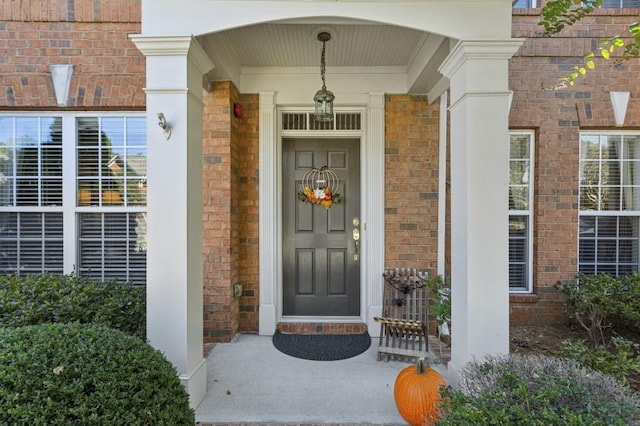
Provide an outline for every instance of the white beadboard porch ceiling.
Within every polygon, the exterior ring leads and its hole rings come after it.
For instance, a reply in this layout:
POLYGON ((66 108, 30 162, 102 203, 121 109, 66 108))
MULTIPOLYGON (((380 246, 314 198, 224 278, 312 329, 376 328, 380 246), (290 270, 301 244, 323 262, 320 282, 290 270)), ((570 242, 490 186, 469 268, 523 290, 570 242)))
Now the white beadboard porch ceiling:
POLYGON ((449 40, 441 36, 407 28, 359 21, 332 19, 329 23, 317 18, 292 22, 267 23, 239 28, 199 37, 199 41, 216 66, 208 75, 209 80, 238 80, 241 73, 249 68, 286 68, 319 67, 322 43, 317 40, 317 34, 322 31, 330 32, 332 36, 326 47, 326 63, 328 71, 333 67, 367 67, 404 69, 409 76, 407 93, 427 93, 443 78, 436 69, 449 52, 449 40))

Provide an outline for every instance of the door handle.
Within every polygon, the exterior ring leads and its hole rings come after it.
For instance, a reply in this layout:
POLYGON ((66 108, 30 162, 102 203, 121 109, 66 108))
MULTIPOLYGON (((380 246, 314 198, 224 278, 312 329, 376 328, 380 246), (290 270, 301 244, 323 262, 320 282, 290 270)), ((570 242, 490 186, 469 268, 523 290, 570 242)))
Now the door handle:
POLYGON ((359 261, 359 247, 360 233, 358 228, 354 228, 352 232, 352 237, 354 241, 355 246, 354 261, 357 262, 359 261))

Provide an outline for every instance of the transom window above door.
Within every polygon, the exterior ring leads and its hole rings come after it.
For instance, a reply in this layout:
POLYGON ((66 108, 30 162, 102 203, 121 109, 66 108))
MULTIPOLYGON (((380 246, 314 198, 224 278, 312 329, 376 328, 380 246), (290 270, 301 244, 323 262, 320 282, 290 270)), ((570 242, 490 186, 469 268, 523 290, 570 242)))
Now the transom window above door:
POLYGON ((336 112, 333 121, 316 121, 313 112, 283 112, 281 116, 281 130, 288 131, 327 130, 335 130, 344 131, 355 130, 359 131, 362 129, 361 116, 359 112, 352 113, 340 112, 336 112))

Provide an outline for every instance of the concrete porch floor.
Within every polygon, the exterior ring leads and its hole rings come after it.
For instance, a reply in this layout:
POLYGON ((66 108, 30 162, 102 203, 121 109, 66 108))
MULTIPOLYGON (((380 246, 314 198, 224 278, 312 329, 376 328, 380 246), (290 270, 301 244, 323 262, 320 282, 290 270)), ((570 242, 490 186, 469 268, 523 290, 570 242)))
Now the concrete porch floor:
MULTIPOLYGON (((243 424, 255 423, 262 424, 356 424, 401 425, 406 424, 397 411, 393 397, 393 387, 397 373, 412 363, 397 361, 377 361, 378 338, 373 338, 370 348, 360 356, 338 361, 311 361, 294 358, 280 352, 273 346, 271 337, 248 334, 240 334, 229 344, 216 344, 207 359, 208 378, 207 394, 196 410, 196 420, 200 425, 243 424)), ((446 364, 449 358, 449 351, 444 348, 441 356, 438 338, 432 337, 430 341, 431 356, 442 357, 443 362, 430 365, 448 380, 446 364)))

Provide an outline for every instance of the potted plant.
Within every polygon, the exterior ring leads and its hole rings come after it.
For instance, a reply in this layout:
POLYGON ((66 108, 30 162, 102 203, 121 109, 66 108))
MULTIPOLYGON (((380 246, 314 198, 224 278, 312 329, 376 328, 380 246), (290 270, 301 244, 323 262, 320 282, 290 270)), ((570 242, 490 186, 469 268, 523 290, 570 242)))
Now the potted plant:
POLYGON ((431 313, 436 317, 438 324, 438 335, 442 340, 447 339, 450 334, 451 320, 451 287, 450 278, 439 275, 427 279, 426 283, 433 296, 429 300, 429 308, 431 313))

